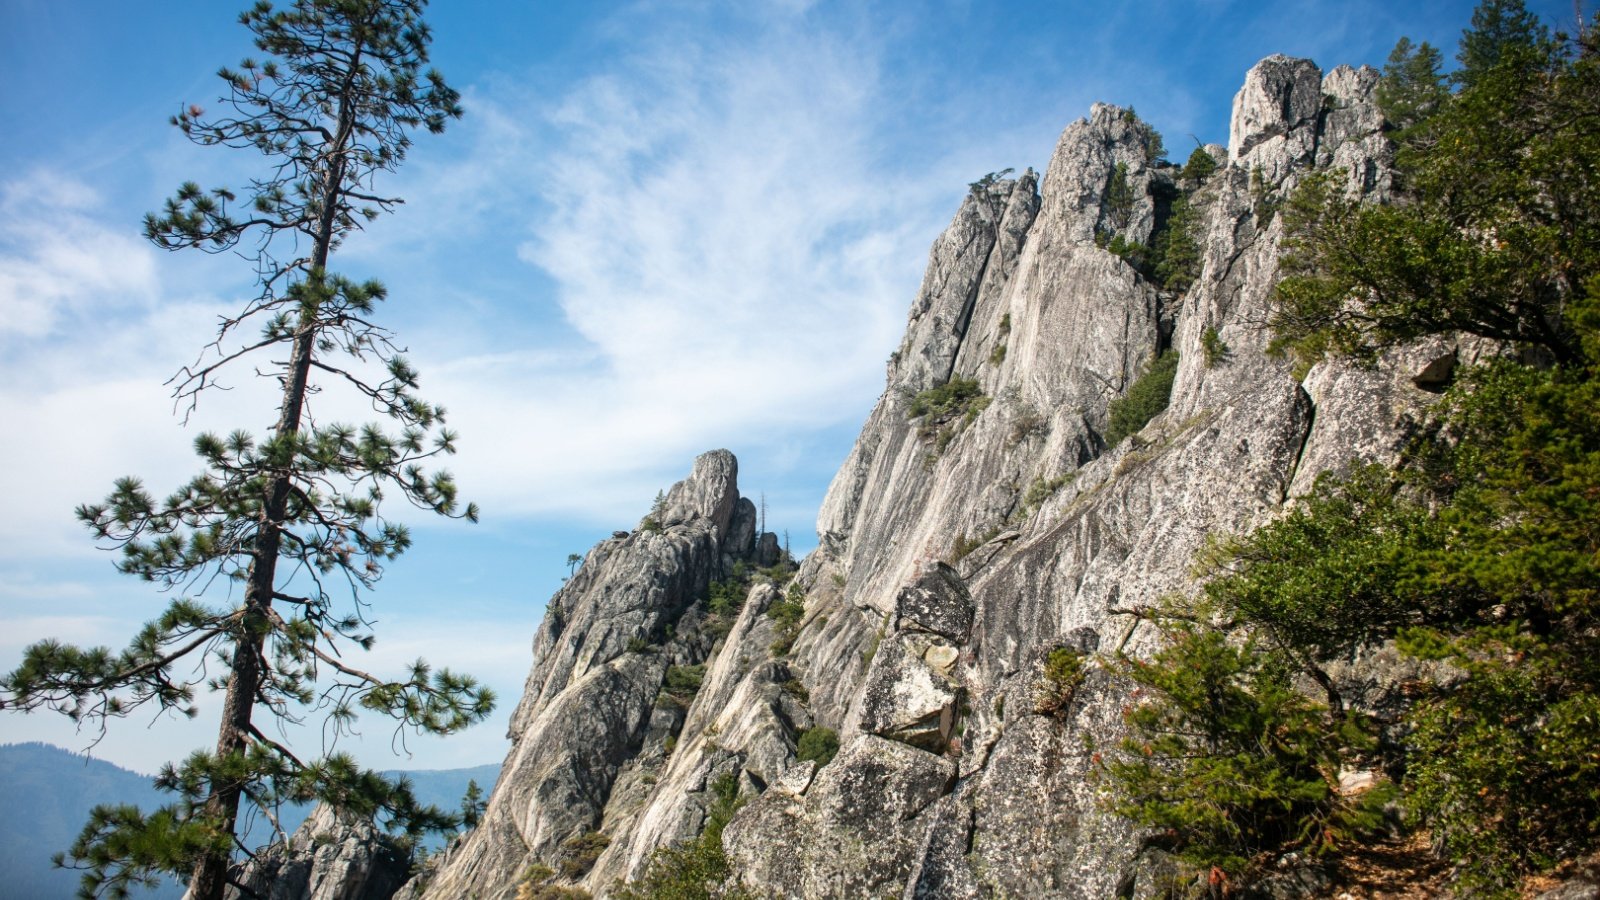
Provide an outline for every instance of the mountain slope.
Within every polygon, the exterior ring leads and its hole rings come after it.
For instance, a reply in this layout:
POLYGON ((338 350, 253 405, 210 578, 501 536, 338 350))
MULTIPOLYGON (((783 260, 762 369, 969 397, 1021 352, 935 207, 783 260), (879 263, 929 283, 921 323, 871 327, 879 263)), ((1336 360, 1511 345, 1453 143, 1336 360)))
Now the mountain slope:
MULTIPOLYGON (((52 867, 50 857, 67 849, 80 832, 93 805, 124 802, 148 809, 170 800, 153 786, 151 777, 43 743, 0 745, 0 807, 13 813, 0 820, 0 870, 7 874, 0 882, 0 900, 73 897, 78 887, 78 872, 52 867)), ((390 772, 385 774, 410 778, 417 801, 457 810, 469 781, 475 780, 487 792, 499 774, 499 765, 493 764, 466 769, 390 772)), ((292 833, 308 815, 310 807, 291 807, 281 817, 285 830, 292 833)), ((174 900, 184 894, 181 885, 169 884, 141 896, 174 900)), ((260 845, 269 839, 265 823, 257 822, 244 840, 260 845)), ((442 836, 430 836, 426 845, 436 848, 444 844, 442 836)))
POLYGON ((735 610, 710 585, 739 579, 738 561, 755 558, 752 529, 728 512, 727 453, 708 454, 677 488, 663 534, 645 528, 602 542, 551 605, 513 731, 516 745, 483 825, 407 891, 410 896, 512 898, 525 877, 605 894, 644 871, 657 848, 689 842, 726 813, 730 786, 744 797, 719 842, 733 874, 760 894, 784 897, 1092 897, 1152 895, 1162 879, 1163 855, 1102 805, 1090 777, 1092 748, 1118 739, 1129 688, 1090 661, 1082 684, 1061 702, 1042 702, 1048 653, 1148 648, 1156 638, 1144 612, 1165 596, 1193 592, 1192 559, 1210 535, 1245 531, 1268 520, 1321 473, 1357 460, 1391 461, 1429 394, 1412 380, 1453 346, 1416 347, 1369 371, 1324 364, 1302 379, 1266 352, 1265 310, 1280 265, 1278 204, 1309 171, 1343 169, 1350 192, 1384 199, 1389 188, 1389 149, 1374 100, 1378 73, 1274 56, 1253 67, 1235 101, 1229 148, 1207 147, 1216 171, 1195 176, 1157 159, 1155 135, 1128 110, 1102 105, 1064 131, 1046 174, 979 181, 934 247, 882 396, 831 487, 818 519, 820 545, 793 576, 757 577, 735 610), (1121 442, 1108 442, 1113 402, 1135 391, 1158 354, 1179 353, 1168 408, 1121 442), (1183 291, 1166 290, 1136 259, 1172 233, 1180 197, 1193 208, 1199 269, 1183 291), (838 735, 837 758, 800 760, 799 741, 821 728, 838 735), (672 669, 703 665, 692 700, 673 694, 672 669))

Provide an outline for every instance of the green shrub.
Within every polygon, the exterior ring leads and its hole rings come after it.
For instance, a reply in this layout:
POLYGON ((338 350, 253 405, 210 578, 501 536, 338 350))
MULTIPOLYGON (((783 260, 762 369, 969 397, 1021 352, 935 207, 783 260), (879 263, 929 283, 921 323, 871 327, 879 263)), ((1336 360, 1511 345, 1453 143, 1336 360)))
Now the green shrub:
POLYGON ((802 620, 805 610, 803 603, 785 598, 771 602, 765 613, 781 627, 790 627, 796 625, 802 620))
POLYGON ((992 365, 998 366, 1005 360, 1007 352, 1007 348, 1005 344, 997 344, 993 347, 987 361, 992 365))
POLYGON ((1050 478, 1038 477, 1030 485, 1023 497, 1024 507, 1030 510, 1037 508, 1063 487, 1073 482, 1078 474, 1074 471, 1050 478))
POLYGON ((953 417, 958 414, 964 414, 971 403, 982 395, 981 387, 975 379, 957 377, 937 386, 920 392, 912 397, 908 410, 908 416, 912 418, 927 416, 935 420, 953 417))
POLYGON ((1199 573, 1210 578, 1205 587, 1206 595, 1222 612, 1263 630, 1280 645, 1295 648, 1312 665, 1348 657, 1358 647, 1393 636, 1400 627, 1426 621, 1445 601, 1433 598, 1421 580, 1416 555, 1443 547, 1445 534, 1430 510, 1399 495, 1394 476, 1379 465, 1352 468, 1342 479, 1326 473, 1316 480, 1312 491, 1282 517, 1245 537, 1213 540, 1196 560, 1199 573))
POLYGON ((755 895, 739 884, 726 885, 732 870, 721 842, 722 832, 735 813, 743 806, 737 774, 728 773, 713 780, 707 788, 711 798, 702 832, 694 841, 678 846, 661 848, 653 853, 644 870, 637 879, 619 887, 613 895, 620 900, 755 900, 755 895))
POLYGON ((698 692, 702 684, 706 669, 705 664, 686 666, 673 665, 668 667, 663 684, 663 692, 686 705, 698 692))
POLYGON ((1159 356, 1152 361, 1143 375, 1134 381, 1125 394, 1112 400, 1108 408, 1109 422, 1105 438, 1108 447, 1114 447, 1127 437, 1137 432, 1168 406, 1177 368, 1178 354, 1173 350, 1159 356))
POLYGON ((837 733, 832 729, 820 726, 816 726, 802 731, 797 743, 797 758, 802 761, 815 761, 819 767, 827 765, 836 755, 840 747, 837 733))
POLYGON ((875 656, 884 635, 883 630, 879 629, 874 634, 862 652, 862 658, 863 666, 869 665, 875 656))
POLYGON ((775 639, 769 646, 769 651, 775 656, 781 657, 788 653, 799 633, 799 626, 805 613, 802 594, 789 594, 784 598, 771 602, 766 611, 766 615, 775 622, 775 639), (790 599, 797 596, 802 599, 790 599))
POLYGON ((609 844, 611 838, 601 831, 591 831, 569 839, 562 844, 558 870, 561 876, 568 879, 579 879, 589 871, 609 844))
POLYGON ((1252 200, 1252 211, 1257 221, 1257 229, 1264 230, 1270 225, 1276 213, 1283 204, 1282 198, 1267 184, 1264 172, 1259 165, 1252 169, 1250 176, 1250 189, 1252 200))
POLYGON ((1147 276, 1151 273, 1151 261, 1152 251, 1150 247, 1134 241, 1124 239, 1123 235, 1117 234, 1107 242, 1105 249, 1127 262, 1137 271, 1147 276))
POLYGON ((748 577, 735 577, 724 580, 713 582, 709 589, 707 608, 712 615, 729 618, 736 617, 743 605, 748 593, 748 577))
POLYGON ((965 532, 958 535, 946 559, 947 564, 954 565, 973 551, 987 543, 1000 533, 1001 526, 997 524, 976 535, 969 538, 965 532))
POLYGON ((1196 147, 1180 171, 1179 178, 1194 181, 1203 181, 1216 171, 1217 167, 1216 160, 1202 147, 1196 147))
POLYGON ((1231 351, 1227 344, 1222 340, 1218 331, 1215 327, 1208 327, 1202 332, 1201 342, 1206 368, 1211 368, 1227 359, 1230 355, 1231 351))
POLYGON ((1036 698, 1035 711, 1044 714, 1060 714, 1066 711, 1085 677, 1083 654, 1070 647, 1057 647, 1048 653, 1044 662, 1043 675, 1036 698))
POLYGON ((589 900, 592 894, 580 888, 549 883, 556 875, 555 869, 542 864, 534 864, 529 867, 518 881, 515 900, 589 900))
POLYGON ((1371 833, 1383 824, 1382 806, 1394 796, 1392 787, 1382 786, 1352 797, 1336 791, 1339 772, 1375 744, 1370 724, 1358 716, 1334 717, 1295 688, 1296 667, 1252 638, 1240 642, 1219 629, 1186 618, 1161 620, 1164 645, 1149 661, 1118 657, 1117 671, 1137 684, 1146 699, 1124 711, 1130 733, 1109 757, 1095 753, 1098 776, 1112 783, 1111 809, 1137 823, 1162 831, 1176 857, 1204 870, 1220 870, 1235 882, 1249 875, 1252 861, 1295 850, 1319 855, 1346 841, 1371 833))

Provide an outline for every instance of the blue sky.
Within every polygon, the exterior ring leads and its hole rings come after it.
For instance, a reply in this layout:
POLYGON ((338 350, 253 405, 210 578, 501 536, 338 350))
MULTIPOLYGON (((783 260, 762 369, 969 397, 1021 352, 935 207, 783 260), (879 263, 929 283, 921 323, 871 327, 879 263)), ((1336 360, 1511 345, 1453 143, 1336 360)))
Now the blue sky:
MULTIPOLYGON (((1400 34, 1453 49, 1473 3, 1316 2, 948 3, 713 2, 557 3, 434 0, 434 62, 463 94, 467 116, 440 137, 424 135, 387 187, 409 202, 342 249, 334 268, 389 284, 384 318, 410 347, 428 398, 448 407, 462 438, 450 467, 484 512, 481 525, 410 518, 417 541, 370 597, 379 623, 375 667, 418 657, 481 675, 503 695, 496 720, 447 741, 412 739, 396 761, 388 729, 370 722, 354 748, 373 766, 435 768, 495 762, 528 664, 530 638, 571 554, 634 522, 700 451, 727 446, 739 456, 744 493, 767 498, 770 526, 807 551, 822 494, 879 392, 930 246, 972 180, 1005 167, 1042 169, 1062 128, 1099 100, 1136 107, 1181 160, 1198 141, 1225 143, 1231 100, 1250 64, 1276 51, 1335 64, 1380 64, 1400 34)), ((245 153, 192 147, 165 120, 183 105, 215 100, 215 70, 252 53, 233 4, 212 0, 0 0, 0 406, 9 434, 0 447, 0 668, 11 669, 26 644, 45 637, 118 646, 167 598, 116 573, 71 516, 74 505, 102 498, 115 477, 136 473, 161 494, 194 473, 189 444, 196 429, 260 429, 273 418, 272 386, 240 377, 232 393, 210 397, 185 429, 162 383, 209 340, 216 317, 250 294, 249 267, 229 256, 161 252, 139 239, 139 220, 185 180, 238 185, 259 161, 245 153)), ((142 771, 214 741, 213 702, 193 724, 139 716, 114 724, 95 754, 142 771)), ((43 739, 81 750, 95 738, 42 713, 0 716, 0 741, 43 739)), ((1568 2, 1529 4, 1556 24, 1572 20, 1568 2)), ((290 732, 303 745, 321 740, 311 727, 290 732)))

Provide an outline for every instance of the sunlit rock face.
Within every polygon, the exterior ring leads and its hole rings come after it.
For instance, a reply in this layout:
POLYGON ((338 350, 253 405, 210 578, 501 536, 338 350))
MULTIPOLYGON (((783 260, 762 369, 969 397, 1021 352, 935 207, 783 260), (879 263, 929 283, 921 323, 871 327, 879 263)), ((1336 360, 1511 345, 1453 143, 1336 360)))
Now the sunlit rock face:
POLYGON ((634 530, 598 544, 553 603, 534 641, 534 666, 512 724, 513 747, 482 824, 406 892, 411 896, 511 898, 531 865, 560 871, 575 837, 601 832, 604 851, 554 879, 601 895, 641 871, 657 848, 695 839, 730 775, 747 801, 722 834, 735 875, 762 897, 1144 897, 1163 865, 1133 826, 1105 812, 1092 776, 1088 738, 1103 746, 1120 736, 1127 689, 1096 663, 1064 703, 1041 703, 1043 661, 1052 649, 1143 652, 1154 637, 1136 612, 1169 594, 1193 594, 1192 559, 1209 535, 1244 531, 1271 519, 1319 474, 1357 460, 1391 461, 1429 397, 1427 375, 1455 346, 1420 347, 1369 371, 1321 365, 1302 379, 1266 351, 1264 321, 1281 260, 1279 202, 1311 170, 1341 168, 1352 192, 1384 199, 1390 188, 1390 150, 1374 100, 1377 73, 1273 56, 1251 69, 1235 102, 1229 148, 1209 148, 1219 167, 1198 188, 1148 152, 1147 131, 1129 112, 1102 104, 1064 130, 1046 173, 980 180, 934 245, 882 395, 831 487, 818 518, 820 545, 790 582, 755 581, 736 617, 709 628, 708 586, 743 564, 767 564, 752 504, 738 497, 735 461, 725 450, 703 455, 654 517, 659 530, 634 530), (1201 273, 1183 294, 1165 291, 1103 245, 1112 232, 1145 244, 1164 229, 1179 190, 1200 210, 1201 273), (1137 434, 1108 448, 1108 405, 1166 350, 1181 354, 1170 406, 1137 434), (939 414, 912 417, 919 393, 969 379, 980 393, 939 414), (662 698, 668 667, 705 665, 699 691, 683 704, 662 698), (841 750, 823 765, 798 759, 799 738, 813 727, 834 730, 841 750), (1203 338, 1210 332, 1227 350, 1208 359, 1203 338), (1127 205, 1110 195, 1119 180, 1133 196, 1127 205))
POLYGON ((410 854, 367 820, 319 804, 287 841, 270 846, 232 873, 225 895, 230 900, 257 898, 261 900, 387 900, 410 876, 410 854))

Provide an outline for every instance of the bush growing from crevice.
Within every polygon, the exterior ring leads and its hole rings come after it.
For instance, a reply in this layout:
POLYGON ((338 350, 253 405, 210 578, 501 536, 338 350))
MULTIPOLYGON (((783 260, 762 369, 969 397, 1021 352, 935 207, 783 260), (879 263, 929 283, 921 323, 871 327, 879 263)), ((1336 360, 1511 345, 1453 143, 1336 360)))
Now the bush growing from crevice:
POLYGON ((917 393, 912 397, 907 414, 909 418, 926 417, 936 420, 942 420, 965 414, 973 403, 983 396, 981 388, 976 379, 955 377, 942 384, 917 393))
POLYGON ((722 832, 746 800, 739 795, 738 774, 726 773, 707 785, 711 803, 707 806, 705 823, 699 836, 689 843, 657 849, 638 878, 618 887, 613 895, 620 900, 755 900, 756 896, 737 882, 727 884, 732 869, 722 844, 722 832))
POLYGON ((561 845, 558 872, 562 877, 575 880, 587 874, 610 843, 610 836, 601 831, 591 831, 569 839, 561 845))
POLYGON ((819 767, 827 765, 837 754, 840 748, 839 740, 836 732, 832 729, 820 726, 816 726, 802 731, 797 742, 797 758, 801 761, 815 761, 819 767))
POLYGON ((1035 710, 1042 714, 1059 715, 1065 713, 1085 677, 1084 655, 1072 647, 1057 647, 1049 652, 1044 659, 1042 677, 1035 700, 1035 710))
POLYGON ((1206 612, 1195 616, 1157 617, 1165 645, 1147 661, 1118 656, 1114 670, 1139 686, 1135 694, 1145 699, 1123 711, 1130 732, 1110 753, 1094 752, 1097 779, 1111 782, 1110 809, 1140 825, 1160 830, 1171 852, 1182 861, 1234 883, 1251 877, 1255 863, 1292 850, 1319 856, 1346 842, 1377 832, 1385 823, 1383 808, 1395 795, 1388 783, 1354 796, 1338 792, 1339 772, 1359 766, 1363 754, 1375 745, 1372 724, 1356 715, 1334 716, 1295 687, 1296 666, 1254 638, 1239 639, 1206 622, 1206 612))
POLYGON ((1072 471, 1050 478, 1038 477, 1030 484, 1022 499, 1022 516, 1027 514, 1040 506, 1063 487, 1073 482, 1077 476, 1077 471, 1072 471))
POLYGON ((800 624, 805 614, 804 593, 798 584, 792 584, 790 590, 781 598, 772 602, 766 610, 766 616, 775 623, 776 637, 768 649, 776 656, 783 656, 788 653, 798 635, 800 624))
POLYGON ((1201 334, 1201 344, 1206 368, 1211 368, 1227 360, 1231 354, 1231 350, 1222 339, 1218 330, 1214 327, 1207 327, 1201 334))
POLYGON ((947 564, 953 565, 968 556, 971 552, 987 543, 1000 533, 1001 525, 994 525, 982 532, 969 538, 965 532, 958 535, 946 559, 947 564))
POLYGON ((1127 437, 1139 431, 1168 406, 1177 368, 1178 354, 1170 350, 1151 361, 1144 374, 1134 381, 1123 395, 1112 400, 1108 407, 1108 426, 1105 438, 1107 447, 1114 447, 1127 437))
POLYGON ((555 870, 544 864, 533 864, 523 873, 516 886, 515 900, 588 900, 592 897, 588 891, 575 887, 550 883, 556 874, 555 870))
POLYGON ((666 671, 660 696, 662 700, 686 707, 691 703, 701 687, 707 667, 702 664, 693 666, 671 665, 666 671))

